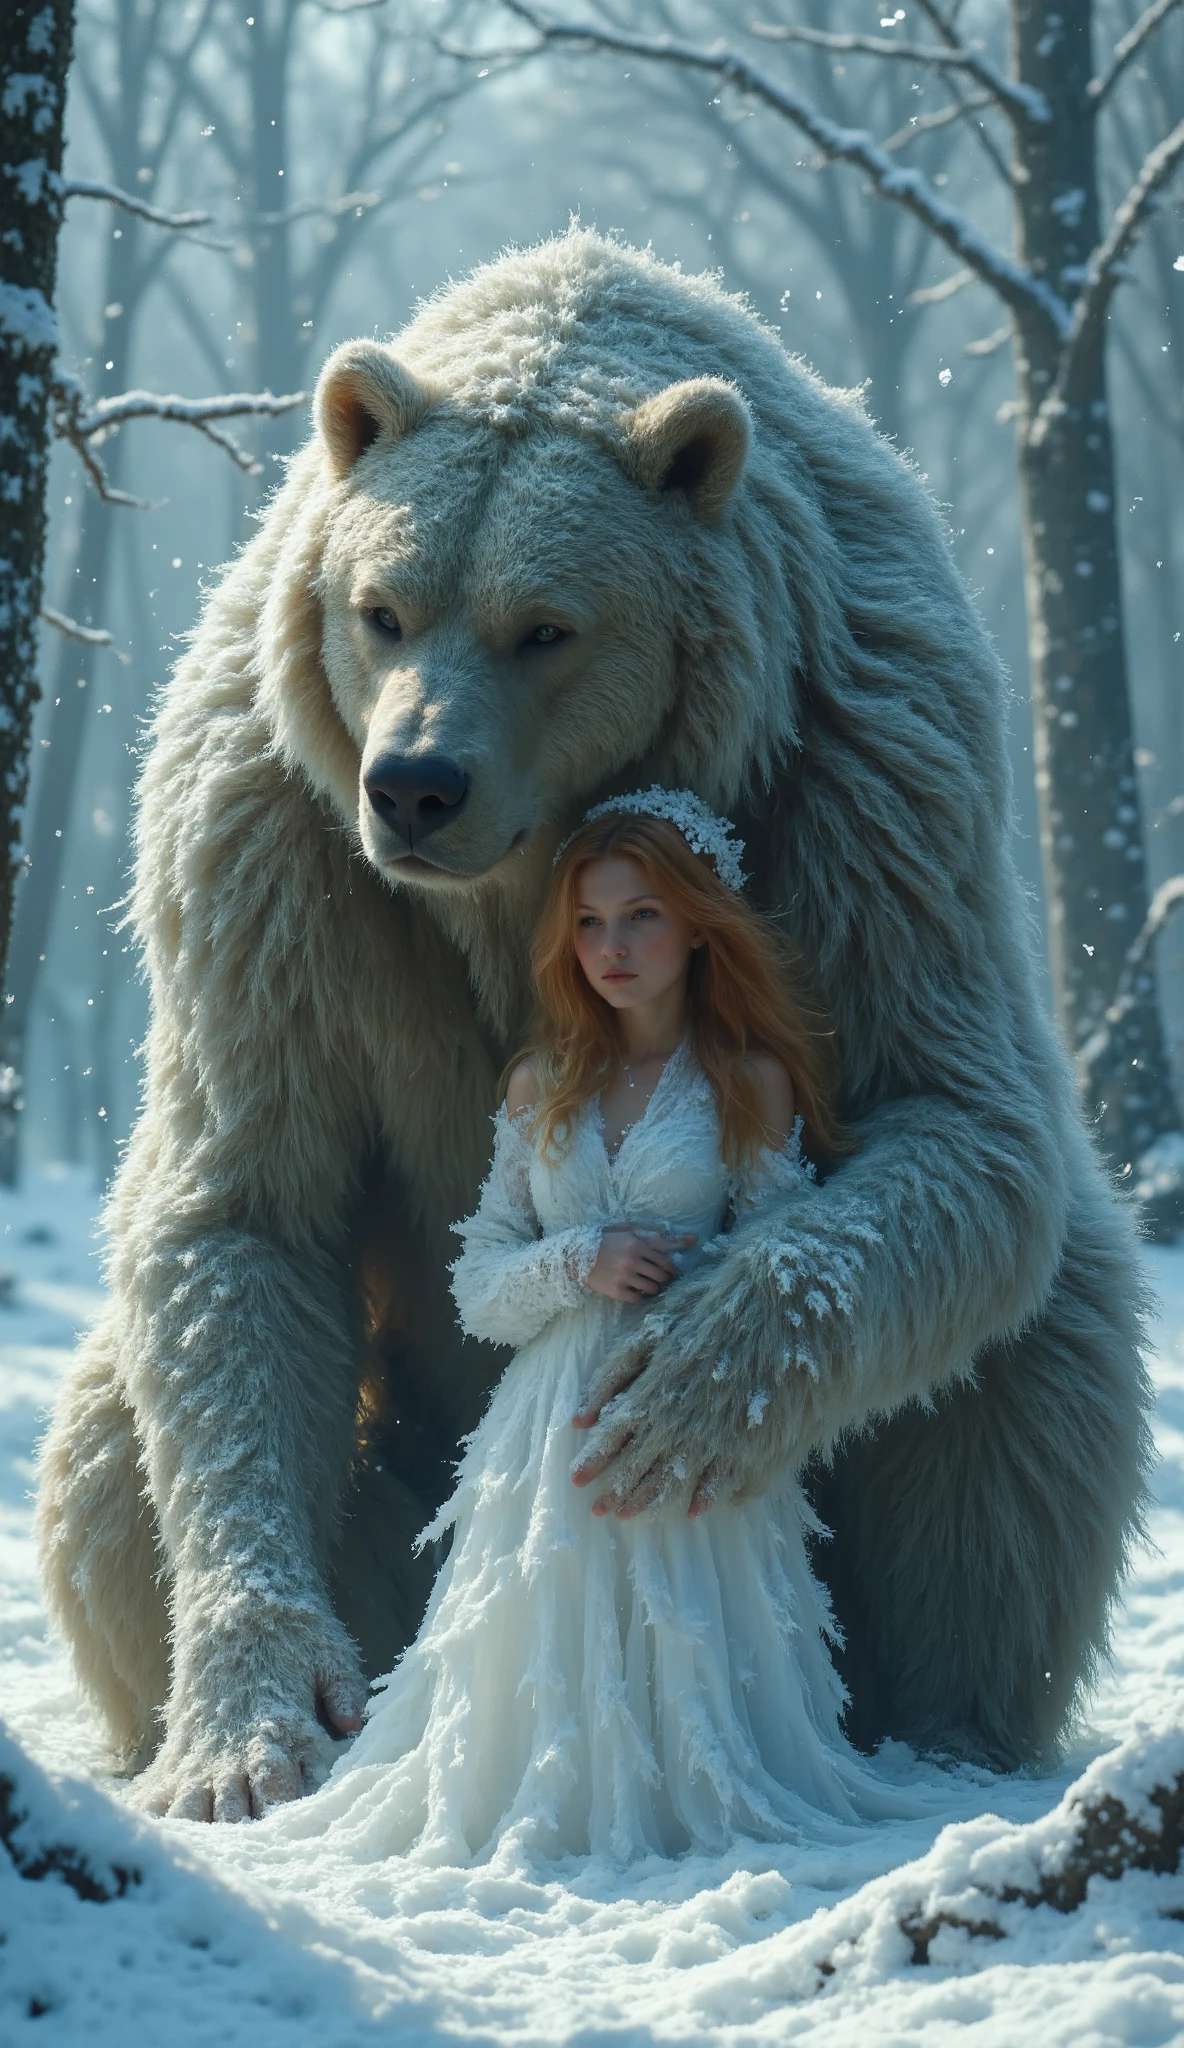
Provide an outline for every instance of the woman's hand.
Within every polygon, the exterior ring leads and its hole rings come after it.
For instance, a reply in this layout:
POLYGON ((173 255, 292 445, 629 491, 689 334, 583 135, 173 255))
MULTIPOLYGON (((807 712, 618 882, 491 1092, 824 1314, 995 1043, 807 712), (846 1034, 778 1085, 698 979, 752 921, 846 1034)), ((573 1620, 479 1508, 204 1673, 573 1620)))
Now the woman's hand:
POLYGON ((696 1233, 671 1234, 641 1226, 624 1225, 606 1228, 602 1234, 599 1251, 585 1283, 590 1289, 611 1299, 626 1302, 637 1302, 657 1295, 680 1273, 671 1253, 688 1248, 696 1242, 696 1233))

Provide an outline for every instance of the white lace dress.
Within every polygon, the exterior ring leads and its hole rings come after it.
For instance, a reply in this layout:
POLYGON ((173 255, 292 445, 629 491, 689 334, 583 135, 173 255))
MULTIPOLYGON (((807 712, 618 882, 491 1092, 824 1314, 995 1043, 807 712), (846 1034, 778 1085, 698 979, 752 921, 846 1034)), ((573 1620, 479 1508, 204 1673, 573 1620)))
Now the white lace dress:
POLYGON ((787 1176, 803 1172, 796 1138, 738 1189, 722 1166, 711 1090, 685 1043, 664 1070, 644 1115, 609 1159, 597 1105, 582 1115, 565 1156, 550 1164, 503 1109, 497 1116, 493 1164, 452 1278, 464 1330, 519 1347, 467 1447, 454 1494, 422 1540, 453 1533, 419 1633, 372 1703, 365 1728, 322 1791, 291 1814, 292 1832, 330 1830, 353 1860, 408 1854, 451 1865, 487 1856, 511 1834, 536 1855, 603 1854, 615 1860, 723 1849, 740 1836, 783 1841, 826 1825, 917 1811, 906 1795, 850 1750, 837 1728, 844 1694, 826 1649, 829 1606, 807 1563, 804 1535, 811 1517, 794 1478, 762 1498, 689 1519, 680 1500, 626 1521, 590 1514, 596 1488, 576 1489, 570 1473, 583 1441, 570 1423, 594 1366, 646 1309, 611 1302, 584 1286, 604 1226, 629 1220, 697 1233, 700 1246, 787 1176))

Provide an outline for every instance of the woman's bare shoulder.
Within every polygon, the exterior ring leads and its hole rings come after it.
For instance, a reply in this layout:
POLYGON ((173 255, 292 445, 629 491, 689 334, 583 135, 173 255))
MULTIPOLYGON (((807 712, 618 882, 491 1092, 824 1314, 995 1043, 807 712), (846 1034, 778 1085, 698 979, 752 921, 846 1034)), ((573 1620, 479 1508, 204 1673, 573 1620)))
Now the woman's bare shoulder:
POLYGON ((510 1074, 506 1091, 506 1106, 510 1116, 524 1110, 532 1110, 538 1106, 540 1087, 537 1061, 533 1056, 528 1056, 517 1063, 510 1074))
POLYGON ((760 1087, 766 1128, 770 1136, 780 1139, 788 1138, 793 1128, 795 1116, 795 1101, 792 1080, 782 1061, 772 1054, 754 1051, 747 1056, 747 1063, 760 1087))

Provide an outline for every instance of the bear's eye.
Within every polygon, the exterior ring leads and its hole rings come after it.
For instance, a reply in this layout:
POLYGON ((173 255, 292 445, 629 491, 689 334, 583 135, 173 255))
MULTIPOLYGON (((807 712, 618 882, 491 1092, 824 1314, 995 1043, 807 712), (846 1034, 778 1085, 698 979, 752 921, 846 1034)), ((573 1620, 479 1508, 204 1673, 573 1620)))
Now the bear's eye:
POLYGON ((387 607, 370 608, 368 615, 371 621, 381 632, 390 637, 401 638, 401 627, 397 615, 387 607))
POLYGON ((552 623, 543 623, 530 631, 522 643, 523 647, 541 647, 552 646, 569 637, 565 631, 552 623))

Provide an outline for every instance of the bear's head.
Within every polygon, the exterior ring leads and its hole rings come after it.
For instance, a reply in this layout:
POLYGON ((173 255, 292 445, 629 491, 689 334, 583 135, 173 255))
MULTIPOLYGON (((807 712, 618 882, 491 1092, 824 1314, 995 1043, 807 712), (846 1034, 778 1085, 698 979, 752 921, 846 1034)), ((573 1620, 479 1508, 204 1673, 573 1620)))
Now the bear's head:
POLYGON ((398 879, 444 888, 492 874, 577 797, 656 748, 679 703, 679 557, 722 547, 728 506, 749 449, 748 407, 731 385, 717 378, 682 379, 640 404, 624 405, 595 440, 543 419, 532 432, 509 434, 409 372, 393 349, 364 342, 339 349, 322 374, 316 400, 317 428, 337 501, 327 529, 320 581, 324 668, 336 712, 357 753, 356 812, 360 841, 375 866, 398 879))
POLYGON ((348 342, 326 364, 316 394, 315 429, 268 518, 272 547, 257 672, 279 755, 329 802, 375 869, 449 916, 546 869, 556 839, 592 799, 652 779, 693 787, 715 806, 743 814, 757 876, 781 903, 800 897, 802 933, 816 959, 835 946, 910 948, 917 915, 943 917, 1009 811, 998 665, 950 559, 947 536, 921 480, 870 425, 858 395, 831 392, 712 277, 688 277, 650 256, 579 229, 526 252, 512 252, 438 295, 392 343, 348 342))

